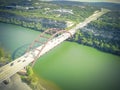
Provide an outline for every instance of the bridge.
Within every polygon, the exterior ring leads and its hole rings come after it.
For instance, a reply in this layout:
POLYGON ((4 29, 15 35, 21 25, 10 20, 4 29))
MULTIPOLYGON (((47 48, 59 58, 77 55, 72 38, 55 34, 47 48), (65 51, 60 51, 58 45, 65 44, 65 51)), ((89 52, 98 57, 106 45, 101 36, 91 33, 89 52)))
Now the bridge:
POLYGON ((32 61, 34 66, 35 61, 43 55, 49 51, 53 48, 61 43, 67 39, 71 37, 75 34, 78 29, 82 28, 92 21, 96 20, 97 18, 106 13, 106 11, 101 11, 97 13, 95 13, 89 17, 84 20, 86 21, 83 21, 83 22, 76 25, 76 26, 69 30, 58 30, 54 28, 52 29, 50 29, 46 31, 39 35, 37 39, 34 41, 33 42, 28 49, 26 53, 22 56, 9 63, 5 65, 0 68, 0 83, 4 82, 3 81, 8 79, 13 75, 24 68, 25 67, 32 63, 32 61), (34 48, 33 48, 36 42, 37 43, 41 43, 40 39, 39 41, 40 37, 42 37, 46 38, 46 41, 39 46, 38 46, 34 48), (47 34, 49 34, 48 33, 53 35, 51 37, 45 36, 47 34))

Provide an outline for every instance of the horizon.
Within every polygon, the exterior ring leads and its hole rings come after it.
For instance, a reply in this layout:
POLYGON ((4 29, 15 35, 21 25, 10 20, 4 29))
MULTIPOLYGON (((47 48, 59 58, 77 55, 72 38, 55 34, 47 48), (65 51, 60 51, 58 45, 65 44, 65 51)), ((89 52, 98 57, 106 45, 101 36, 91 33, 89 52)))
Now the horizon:
POLYGON ((89 3, 93 2, 94 4, 94 2, 107 3, 116 3, 120 4, 120 1, 118 0, 40 0, 43 1, 67 1, 80 2, 89 2, 87 3, 91 2, 89 3))

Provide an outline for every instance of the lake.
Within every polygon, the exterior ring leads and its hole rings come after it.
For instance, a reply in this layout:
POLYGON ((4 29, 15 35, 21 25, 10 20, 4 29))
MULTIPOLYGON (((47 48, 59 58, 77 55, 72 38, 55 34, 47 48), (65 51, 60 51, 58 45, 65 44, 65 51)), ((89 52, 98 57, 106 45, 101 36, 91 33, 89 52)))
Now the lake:
MULTIPOLYGON (((66 41, 61 44, 53 49, 49 52, 44 55, 38 60, 33 68, 34 72, 39 76, 45 79, 55 83, 57 85, 63 90, 111 90, 115 90, 119 88, 120 88, 119 84, 120 82, 120 56, 118 56, 102 52, 90 47, 81 45, 73 42, 70 42, 66 41)), ((13 57, 15 58, 17 55, 17 54, 21 52, 21 50, 26 48, 37 36, 40 32, 29 29, 14 25, 10 24, 0 23, 0 45, 6 49, 6 51, 10 52, 13 57)))
POLYGON ((25 28, 18 26, 10 24, 0 23, 0 47, 1 45, 4 49, 5 48, 6 51, 11 53, 12 54, 12 58, 17 58, 15 57, 21 56, 17 54, 22 54, 27 49, 31 43, 40 33, 41 32, 36 31, 26 28, 25 28))

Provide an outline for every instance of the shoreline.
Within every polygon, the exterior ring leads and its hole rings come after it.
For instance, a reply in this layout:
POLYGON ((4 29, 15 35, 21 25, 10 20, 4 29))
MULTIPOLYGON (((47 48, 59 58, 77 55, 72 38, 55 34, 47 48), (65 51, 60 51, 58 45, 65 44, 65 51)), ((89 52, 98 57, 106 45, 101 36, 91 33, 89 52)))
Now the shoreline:
POLYGON ((4 83, 0 83, 0 89, 5 90, 33 90, 29 87, 31 86, 29 86, 21 80, 20 76, 17 74, 16 74, 12 76, 10 80, 10 84, 9 82, 6 86, 4 83))

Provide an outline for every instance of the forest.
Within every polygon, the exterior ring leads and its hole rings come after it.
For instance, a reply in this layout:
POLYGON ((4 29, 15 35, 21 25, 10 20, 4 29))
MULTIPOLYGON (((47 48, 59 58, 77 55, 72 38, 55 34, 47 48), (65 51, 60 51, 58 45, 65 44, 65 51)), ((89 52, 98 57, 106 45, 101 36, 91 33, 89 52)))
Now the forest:
POLYGON ((91 6, 87 5, 74 5, 74 3, 71 7, 71 5, 63 5, 56 3, 57 4, 53 3, 45 2, 34 0, 36 1, 27 2, 29 1, 24 2, 24 4, 20 2, 16 3, 11 3, 7 4, 4 2, 1 3, 0 8, 0 21, 2 22, 14 24, 29 28, 31 28, 35 30, 38 30, 43 31, 47 29, 48 28, 57 28, 64 29, 68 27, 66 22, 72 22, 74 25, 80 22, 81 22, 87 17, 93 14, 94 12, 95 11, 100 9, 96 8, 95 8, 91 6))
POLYGON ((86 45, 91 46, 100 50, 103 51, 114 54, 119 55, 120 55, 120 22, 119 22, 120 20, 119 15, 120 17, 120 12, 119 10, 115 11, 117 10, 112 10, 112 11, 102 16, 98 19, 94 21, 93 21, 90 23, 85 27, 81 29, 76 33, 78 34, 75 34, 74 39, 73 41, 78 42, 78 43, 86 45))

